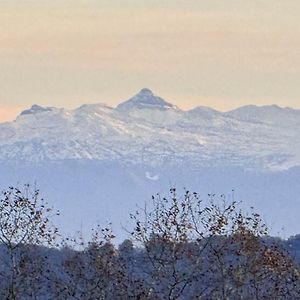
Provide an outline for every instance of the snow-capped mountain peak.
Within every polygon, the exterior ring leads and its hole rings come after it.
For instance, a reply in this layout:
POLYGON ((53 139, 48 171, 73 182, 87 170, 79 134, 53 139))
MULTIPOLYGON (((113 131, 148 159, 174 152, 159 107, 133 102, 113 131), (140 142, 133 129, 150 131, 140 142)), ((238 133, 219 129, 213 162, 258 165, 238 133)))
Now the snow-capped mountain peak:
POLYGON ((38 113, 47 111, 51 111, 53 109, 49 107, 43 107, 35 104, 31 106, 32 107, 26 110, 22 111, 20 115, 23 116, 21 115, 26 115, 38 113))
POLYGON ((176 109, 177 109, 177 107, 159 97, 154 95, 154 94, 150 89, 144 88, 141 91, 134 96, 128 100, 122 103, 117 106, 116 110, 123 111, 135 109, 153 109, 166 110, 171 108, 176 109))
POLYGON ((178 118, 184 113, 174 105, 157 96, 149 89, 143 88, 140 92, 128 100, 118 105, 115 110, 116 112, 133 119, 141 120, 145 121, 161 126, 177 123, 178 118))

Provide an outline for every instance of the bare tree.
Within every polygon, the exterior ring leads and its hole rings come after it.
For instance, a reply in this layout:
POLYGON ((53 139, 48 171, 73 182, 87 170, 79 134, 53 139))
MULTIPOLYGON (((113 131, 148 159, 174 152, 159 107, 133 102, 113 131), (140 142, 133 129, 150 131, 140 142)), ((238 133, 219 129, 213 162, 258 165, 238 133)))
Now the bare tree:
MULTIPOLYGON (((50 222, 52 216, 55 214, 39 196, 39 192, 36 188, 33 192, 27 184, 23 190, 15 187, 11 187, 2 193, 2 197, 0 200, 0 242, 5 246, 5 250, 8 256, 8 261, 5 274, 9 274, 7 279, 8 287, 6 295, 7 299, 18 299, 18 285, 26 283, 20 279, 25 276, 28 278, 29 274, 33 275, 33 269, 30 270, 26 268, 28 261, 28 251, 28 247, 32 247, 32 245, 52 245, 55 239, 57 233, 57 229, 50 222)), ((31 289, 32 285, 27 287, 31 289)))
POLYGON ((172 188, 170 192, 170 197, 163 198, 158 195, 152 198, 153 202, 152 210, 142 209, 131 215, 136 224, 132 234, 133 239, 145 250, 144 262, 141 264, 146 275, 144 279, 151 288, 148 297, 156 296, 160 299, 250 299, 290 299, 294 297, 299 297, 299 280, 298 269, 285 252, 279 246, 267 244, 267 229, 258 214, 253 211, 245 215, 237 206, 235 201, 228 203, 223 195, 218 203, 211 195, 207 201, 201 200, 197 193, 185 192, 183 196, 178 196, 176 189, 172 188))
POLYGON ((83 237, 67 239, 66 244, 69 248, 68 254, 63 264, 64 273, 61 279, 57 282, 56 287, 57 292, 56 299, 64 299, 68 298, 77 299, 82 299, 83 297, 87 299, 108 299, 108 295, 111 295, 114 290, 113 287, 114 277, 117 255, 115 247, 112 243, 113 235, 109 224, 108 226, 102 229, 99 226, 93 231, 91 240, 86 245, 82 238, 83 237))

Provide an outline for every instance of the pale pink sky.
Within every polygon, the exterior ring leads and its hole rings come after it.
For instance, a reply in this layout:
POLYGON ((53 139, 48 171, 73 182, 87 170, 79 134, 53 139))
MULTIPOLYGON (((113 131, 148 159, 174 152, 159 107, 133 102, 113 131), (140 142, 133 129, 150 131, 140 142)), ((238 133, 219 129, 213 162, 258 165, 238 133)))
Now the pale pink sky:
POLYGON ((18 112, 34 103, 50 106, 76 107, 83 103, 103 102, 113 106, 128 98, 144 87, 150 88, 157 94, 184 109, 202 105, 206 105, 222 110, 227 110, 250 103, 259 105, 270 104, 300 108, 300 0, 255 0, 251 1, 231 0, 222 1, 216 0, 81 0, 1 0, 0 5, 0 121, 13 119, 18 112))

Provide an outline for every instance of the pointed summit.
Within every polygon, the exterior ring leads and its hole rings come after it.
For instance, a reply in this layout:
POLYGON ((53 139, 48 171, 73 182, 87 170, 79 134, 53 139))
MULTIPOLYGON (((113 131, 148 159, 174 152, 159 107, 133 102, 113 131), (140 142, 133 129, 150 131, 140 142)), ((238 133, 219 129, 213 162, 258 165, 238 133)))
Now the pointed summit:
POLYGON ((151 90, 146 88, 143 88, 137 94, 128 100, 118 105, 116 109, 120 111, 125 111, 135 109, 153 109, 166 110, 171 108, 178 109, 173 105, 167 102, 163 99, 157 96, 155 96, 151 90))
POLYGON ((49 107, 43 107, 35 104, 30 107, 32 108, 22 111, 20 115, 23 116, 21 115, 26 115, 38 113, 47 111, 51 111, 52 109, 49 107))
POLYGON ((153 92, 149 89, 148 88, 145 88, 141 89, 141 90, 138 94, 138 95, 145 96, 154 96, 153 92))

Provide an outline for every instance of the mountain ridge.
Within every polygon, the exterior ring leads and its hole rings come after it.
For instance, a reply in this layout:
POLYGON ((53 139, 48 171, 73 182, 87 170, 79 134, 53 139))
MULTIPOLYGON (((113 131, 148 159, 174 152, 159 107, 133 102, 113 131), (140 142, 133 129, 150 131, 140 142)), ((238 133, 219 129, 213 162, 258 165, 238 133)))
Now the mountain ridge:
MULTIPOLYGON (((162 98, 155 95, 150 89, 146 88, 142 88, 137 94, 127 100, 123 101, 114 108, 104 103, 99 102, 101 103, 84 104, 74 109, 67 109, 71 111, 81 109, 82 107, 86 107, 101 106, 109 108, 113 110, 126 110, 126 108, 132 108, 132 106, 127 104, 135 104, 138 106, 141 104, 145 104, 145 107, 140 106, 140 108, 152 108, 154 109, 160 107, 170 108, 174 108, 180 111, 185 112, 191 112, 200 109, 213 111, 220 114, 232 114, 239 111, 249 109, 257 111, 261 111, 272 110, 276 109, 279 111, 284 111, 294 113, 300 113, 300 109, 289 107, 282 107, 278 105, 274 104, 266 105, 257 105, 251 104, 245 105, 226 111, 220 111, 211 107, 205 106, 200 105, 190 109, 186 110, 181 109, 177 106, 166 101, 162 98), (142 100, 149 100, 149 98, 151 102, 145 102, 142 100)), ((31 107, 24 110, 18 116, 29 113, 50 111, 54 109, 60 109, 62 108, 43 106, 34 103, 31 107)))
POLYGON ((61 211, 60 229, 71 234, 78 230, 82 230, 82 223, 89 228, 106 221, 112 221, 122 235, 122 228, 131 221, 126 218, 137 206, 144 207, 144 202, 157 192, 165 195, 168 187, 175 186, 200 192, 204 198, 207 193, 226 194, 234 189, 239 200, 243 200, 246 207, 253 206, 264 216, 273 234, 277 234, 283 225, 287 226, 287 234, 295 234, 300 232, 298 219, 300 187, 299 183, 300 165, 300 111, 296 110, 271 106, 264 107, 250 106, 227 112, 220 112, 208 107, 199 107, 186 111, 177 108, 148 91, 143 90, 147 97, 142 97, 125 109, 112 108, 104 104, 85 104, 75 109, 34 106, 27 113, 19 115, 15 121, 0 124, 0 188, 25 183, 37 184, 50 204, 61 211))
POLYGON ((211 108, 199 106, 191 110, 184 111, 155 95, 148 89, 142 89, 139 93, 115 108, 110 107, 104 104, 85 104, 73 110, 63 108, 45 107, 34 105, 29 109, 22 112, 15 121, 0 124, 0 160, 18 160, 29 161, 79 159, 93 159, 103 161, 107 160, 111 161, 120 160, 126 163, 145 163, 151 165, 161 165, 167 161, 176 164, 193 164, 197 166, 234 165, 257 169, 281 170, 300 165, 300 135, 297 129, 300 124, 300 110, 275 106, 244 106, 228 112, 220 112, 211 108))

